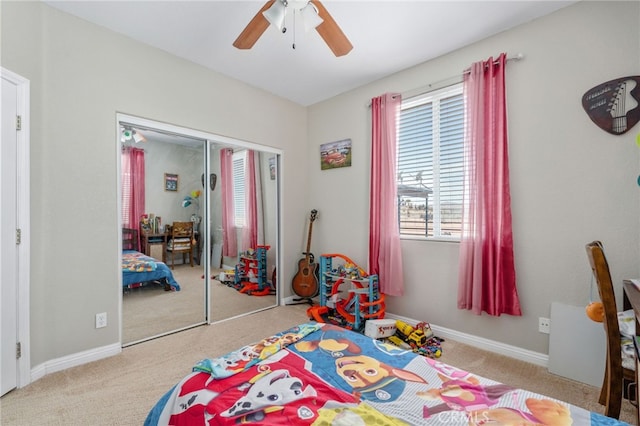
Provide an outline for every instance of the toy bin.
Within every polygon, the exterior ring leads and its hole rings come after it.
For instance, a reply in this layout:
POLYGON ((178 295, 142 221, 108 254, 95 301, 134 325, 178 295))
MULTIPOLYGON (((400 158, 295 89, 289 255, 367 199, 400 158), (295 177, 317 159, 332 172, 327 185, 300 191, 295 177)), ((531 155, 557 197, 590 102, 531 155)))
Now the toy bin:
POLYGON ((366 320, 364 334, 369 337, 377 339, 381 338, 385 338, 394 335, 396 331, 396 321, 393 319, 377 319, 373 320, 366 320))

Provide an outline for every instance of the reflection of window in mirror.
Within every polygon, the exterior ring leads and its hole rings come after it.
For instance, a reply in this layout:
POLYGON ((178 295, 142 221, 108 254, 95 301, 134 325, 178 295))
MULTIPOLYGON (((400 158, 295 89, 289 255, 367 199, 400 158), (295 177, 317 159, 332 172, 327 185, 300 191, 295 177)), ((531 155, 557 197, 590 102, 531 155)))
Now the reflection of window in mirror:
POLYGON ((245 226, 245 183, 246 169, 245 171, 246 149, 233 153, 233 180, 234 202, 234 216, 235 226, 240 228, 245 226))

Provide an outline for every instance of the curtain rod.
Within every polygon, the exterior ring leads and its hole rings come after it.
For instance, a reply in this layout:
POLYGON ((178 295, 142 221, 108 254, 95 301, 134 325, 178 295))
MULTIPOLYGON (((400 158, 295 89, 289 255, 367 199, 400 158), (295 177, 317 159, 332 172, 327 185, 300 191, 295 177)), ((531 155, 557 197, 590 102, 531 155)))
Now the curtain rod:
MULTIPOLYGON (((524 54, 520 53, 517 53, 515 56, 509 57, 506 58, 506 61, 518 61, 524 58, 524 54)), ((467 74, 470 73, 471 70, 472 69, 468 68, 463 71, 463 74, 467 74)), ((498 60, 494 60, 493 64, 495 65, 499 64, 499 61, 498 60)))
MULTIPOLYGON (((424 86, 401 93, 402 98, 409 98, 423 94, 432 90, 435 90, 448 85, 443 83, 451 82, 451 84, 462 81, 463 75, 470 73, 470 68, 466 68, 468 69, 463 70, 462 74, 449 77, 442 79, 424 86)), ((516 55, 511 57, 507 57, 506 61, 518 61, 524 58, 524 53, 517 53, 516 55)), ((496 65, 499 63, 496 59, 493 63, 496 65)), ((371 107, 371 102, 369 102, 368 106, 371 107)))
POLYGON ((143 148, 137 148, 136 146, 132 145, 127 145, 123 143, 121 149, 123 151, 128 148, 131 148, 140 150, 146 153, 146 150, 143 148))

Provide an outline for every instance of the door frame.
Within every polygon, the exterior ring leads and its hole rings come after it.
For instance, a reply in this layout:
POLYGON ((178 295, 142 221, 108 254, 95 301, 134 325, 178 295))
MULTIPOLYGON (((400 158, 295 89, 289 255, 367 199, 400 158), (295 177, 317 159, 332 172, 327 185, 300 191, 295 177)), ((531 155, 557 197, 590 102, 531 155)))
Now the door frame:
POLYGON ((30 332, 30 243, 31 238, 30 229, 30 91, 30 81, 23 77, 0 66, 1 75, 3 79, 16 86, 17 90, 17 111, 21 118, 21 130, 17 132, 17 156, 16 160, 17 178, 17 226, 21 231, 21 242, 17 246, 18 264, 17 313, 17 336, 21 346, 21 356, 17 362, 17 387, 21 388, 31 383, 30 332))

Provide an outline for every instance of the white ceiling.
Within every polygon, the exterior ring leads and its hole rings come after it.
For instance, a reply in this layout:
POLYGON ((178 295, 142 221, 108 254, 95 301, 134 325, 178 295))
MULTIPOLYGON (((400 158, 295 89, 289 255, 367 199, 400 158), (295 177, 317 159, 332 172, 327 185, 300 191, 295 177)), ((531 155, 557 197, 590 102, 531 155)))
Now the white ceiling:
POLYGON ((438 1, 422 0, 404 1, 324 0, 324 5, 354 46, 353 50, 345 56, 336 58, 316 32, 304 33, 302 24, 293 31, 292 23, 288 22, 289 31, 283 34, 271 25, 251 50, 239 50, 232 46, 233 42, 262 6, 265 1, 148 1, 71 1, 43 0, 49 5, 206 67, 305 106, 313 104, 439 56, 567 6, 576 1, 438 1), (296 36, 296 50, 292 49, 294 32, 296 36))

